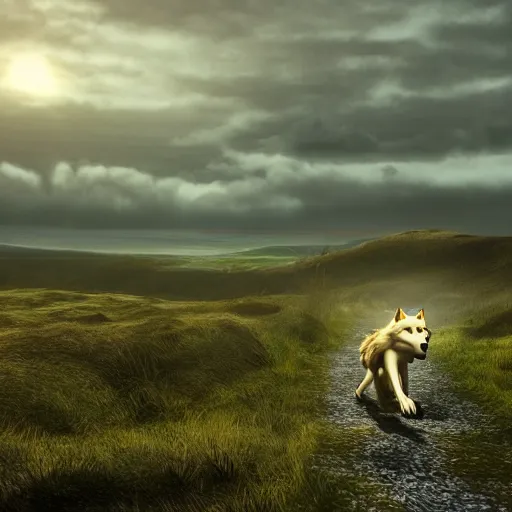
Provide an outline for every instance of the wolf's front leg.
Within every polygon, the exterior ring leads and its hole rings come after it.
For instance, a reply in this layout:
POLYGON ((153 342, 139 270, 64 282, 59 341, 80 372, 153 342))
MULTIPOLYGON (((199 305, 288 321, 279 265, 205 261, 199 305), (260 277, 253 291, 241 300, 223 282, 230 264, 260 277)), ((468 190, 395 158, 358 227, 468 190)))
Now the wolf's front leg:
POLYGON ((388 374, 396 397, 400 405, 401 411, 404 415, 415 414, 416 412, 416 405, 404 392, 400 385, 400 377, 398 367, 398 355, 393 349, 387 349, 384 354, 384 366, 388 374))
POLYGON ((372 383, 374 379, 374 375, 370 369, 367 369, 367 371, 365 377, 356 390, 355 393, 357 399, 361 399, 362 394, 368 386, 372 383))
POLYGON ((409 389, 408 368, 408 364, 409 363, 401 361, 403 362, 399 362, 398 368, 401 386, 403 391, 405 395, 409 396, 409 389))

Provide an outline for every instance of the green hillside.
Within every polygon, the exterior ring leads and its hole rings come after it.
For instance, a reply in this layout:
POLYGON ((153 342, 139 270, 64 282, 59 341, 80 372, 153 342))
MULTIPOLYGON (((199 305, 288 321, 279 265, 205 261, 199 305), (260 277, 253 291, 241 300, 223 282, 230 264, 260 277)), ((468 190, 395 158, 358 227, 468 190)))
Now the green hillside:
MULTIPOLYGON (((428 325, 433 329, 432 355, 453 377, 460 392, 468 394, 506 424, 512 420, 510 365, 512 358, 511 288, 512 280, 512 237, 479 237, 439 231, 407 232, 364 243, 354 248, 300 260, 286 266, 249 270, 176 268, 168 258, 137 257, 8 248, 0 253, 0 509, 7 511, 116 511, 141 510, 176 511, 355 510, 359 507, 401 511, 400 505, 387 498, 386 490, 364 480, 311 471, 311 456, 332 445, 347 457, 355 457, 368 432, 359 430, 346 439, 325 423, 325 398, 329 385, 329 355, 346 341, 349 328, 361 318, 379 325, 395 307, 426 307, 428 325)), ((455 466, 462 478, 484 478, 478 465, 455 466)), ((460 445, 452 446, 454 461, 474 440, 460 438, 460 445)), ((495 453, 497 464, 502 455, 512 459, 512 454, 495 453)))
MULTIPOLYGON (((15 251, 0 253, 0 289, 21 288, 45 288, 89 292, 113 292, 181 300, 213 300, 234 298, 249 295, 269 295, 300 292, 313 279, 321 278, 328 287, 351 286, 421 274, 435 280, 448 278, 451 286, 466 288, 476 281, 484 287, 501 287, 512 278, 512 237, 483 237, 441 232, 410 232, 367 242, 357 247, 325 255, 302 259, 290 265, 252 270, 203 269, 175 267, 172 258, 140 257, 109 255, 90 255, 86 253, 74 253, 70 255, 56 251, 38 252, 38 257, 28 257, 25 250, 19 254, 15 251)), ((402 287, 394 293, 407 293, 402 287)))

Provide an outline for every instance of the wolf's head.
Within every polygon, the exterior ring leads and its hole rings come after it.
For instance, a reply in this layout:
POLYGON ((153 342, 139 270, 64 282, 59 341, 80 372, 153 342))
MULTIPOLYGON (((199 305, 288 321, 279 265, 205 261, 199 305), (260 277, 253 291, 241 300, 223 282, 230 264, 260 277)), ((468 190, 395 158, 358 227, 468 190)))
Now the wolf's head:
POLYGON ((424 311, 422 308, 416 315, 408 315, 400 308, 398 308, 393 319, 390 323, 390 327, 393 332, 395 341, 394 348, 399 351, 407 354, 414 358, 424 360, 427 355, 428 346, 431 335, 431 331, 426 326, 424 311))

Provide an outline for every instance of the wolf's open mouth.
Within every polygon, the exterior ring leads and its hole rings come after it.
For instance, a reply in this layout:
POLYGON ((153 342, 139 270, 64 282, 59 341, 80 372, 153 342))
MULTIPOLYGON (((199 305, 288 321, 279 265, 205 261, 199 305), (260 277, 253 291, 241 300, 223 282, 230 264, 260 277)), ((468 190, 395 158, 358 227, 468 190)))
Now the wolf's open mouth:
POLYGON ((416 359, 425 360, 427 355, 427 354, 425 354, 427 353, 416 356, 418 358, 416 359))

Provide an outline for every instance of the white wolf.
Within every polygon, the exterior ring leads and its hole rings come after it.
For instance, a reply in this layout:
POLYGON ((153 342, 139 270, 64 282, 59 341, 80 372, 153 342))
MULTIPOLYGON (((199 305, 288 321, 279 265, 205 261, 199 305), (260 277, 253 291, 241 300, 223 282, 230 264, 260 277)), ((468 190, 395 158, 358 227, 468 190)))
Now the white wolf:
POLYGON ((406 315, 402 309, 398 308, 393 318, 387 326, 376 330, 365 338, 360 346, 361 362, 368 372, 355 392, 356 398, 361 399, 362 392, 374 381, 379 404, 384 411, 398 411, 398 404, 402 413, 406 416, 417 414, 416 404, 408 395, 408 364, 413 362, 415 358, 422 360, 426 358, 431 332, 426 326, 424 312, 422 308, 417 315, 406 315))

